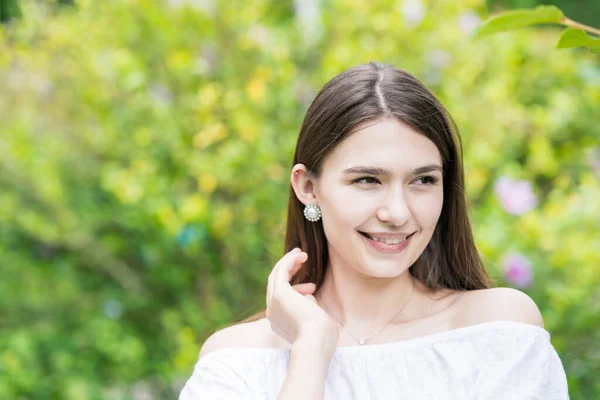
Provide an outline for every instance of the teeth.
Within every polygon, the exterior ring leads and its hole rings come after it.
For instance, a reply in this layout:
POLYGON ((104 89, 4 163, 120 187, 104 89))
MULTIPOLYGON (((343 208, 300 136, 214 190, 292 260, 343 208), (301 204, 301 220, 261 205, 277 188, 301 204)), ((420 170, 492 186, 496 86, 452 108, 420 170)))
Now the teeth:
POLYGON ((369 236, 372 239, 376 241, 381 242, 386 244, 391 245, 397 244, 406 240, 406 238, 402 239, 393 239, 381 238, 369 236))

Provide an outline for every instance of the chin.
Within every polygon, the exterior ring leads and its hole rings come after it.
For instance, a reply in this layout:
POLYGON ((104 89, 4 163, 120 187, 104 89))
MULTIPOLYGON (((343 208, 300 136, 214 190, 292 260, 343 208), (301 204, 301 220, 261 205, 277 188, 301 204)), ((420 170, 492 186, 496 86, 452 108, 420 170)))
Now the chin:
POLYGON ((409 269, 410 265, 406 265, 404 261, 394 263, 390 261, 384 262, 369 262, 367 258, 362 264, 362 265, 359 269, 363 274, 375 278, 396 278, 400 276, 409 269))

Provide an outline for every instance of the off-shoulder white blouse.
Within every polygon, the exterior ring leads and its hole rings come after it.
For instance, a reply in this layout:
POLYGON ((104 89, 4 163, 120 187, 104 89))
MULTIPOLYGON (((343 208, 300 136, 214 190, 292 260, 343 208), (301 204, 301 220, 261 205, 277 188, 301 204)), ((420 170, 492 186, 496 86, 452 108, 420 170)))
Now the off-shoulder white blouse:
MULTIPOLYGON (((569 399, 566 376, 561 360, 550 342, 550 335, 543 327, 511 321, 493 321, 429 335, 406 341, 358 346, 342 346, 335 349, 325 382, 325 400, 384 400, 395 399, 418 400, 422 399, 492 400, 564 400, 569 399)), ((290 348, 225 348, 208 353, 198 361, 191 376, 180 394, 179 400, 275 400, 283 385, 289 364, 290 348)))

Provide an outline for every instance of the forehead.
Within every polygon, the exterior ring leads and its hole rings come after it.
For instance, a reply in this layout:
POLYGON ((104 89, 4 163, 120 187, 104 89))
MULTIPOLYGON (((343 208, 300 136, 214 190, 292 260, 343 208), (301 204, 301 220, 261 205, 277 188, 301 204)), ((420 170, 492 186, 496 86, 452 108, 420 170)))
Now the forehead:
POLYGON ((341 170, 358 164, 388 168, 394 171, 399 171, 411 169, 427 164, 436 163, 441 165, 441 156, 435 144, 425 136, 397 119, 390 118, 382 120, 366 122, 356 127, 351 134, 338 145, 324 162, 324 169, 332 168, 341 170))

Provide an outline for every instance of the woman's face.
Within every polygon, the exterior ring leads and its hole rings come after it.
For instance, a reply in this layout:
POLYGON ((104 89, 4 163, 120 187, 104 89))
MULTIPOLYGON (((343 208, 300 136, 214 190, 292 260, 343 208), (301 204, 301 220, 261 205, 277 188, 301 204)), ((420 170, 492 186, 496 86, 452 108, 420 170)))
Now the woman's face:
POLYGON ((431 238, 442 210, 443 196, 442 162, 440 154, 434 143, 424 136, 396 119, 385 119, 361 124, 326 157, 322 166, 321 174, 315 183, 314 194, 322 212, 322 219, 331 261, 350 266, 366 276, 379 277, 395 277, 410 267, 423 252, 431 238))

